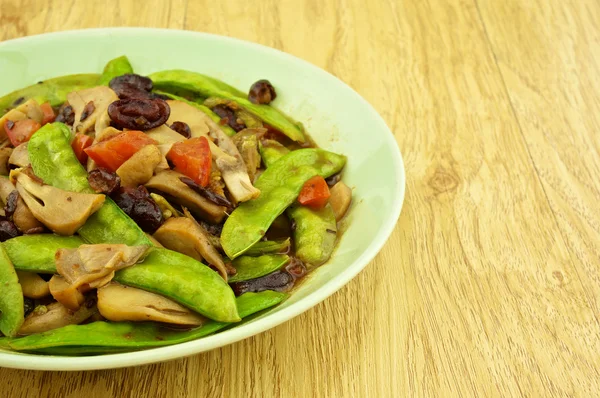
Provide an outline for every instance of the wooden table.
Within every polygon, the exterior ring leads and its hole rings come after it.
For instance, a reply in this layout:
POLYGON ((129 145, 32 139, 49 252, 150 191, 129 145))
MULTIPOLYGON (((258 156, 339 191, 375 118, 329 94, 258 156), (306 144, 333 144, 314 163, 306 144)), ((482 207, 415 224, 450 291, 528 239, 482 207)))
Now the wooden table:
POLYGON ((397 228, 376 260, 346 287, 314 309, 270 331, 231 346, 188 358, 144 367, 98 372, 54 373, 0 369, 1 396, 127 396, 304 397, 503 396, 598 396, 600 389, 600 133, 600 2, 589 0, 446 0, 235 1, 149 0, 142 3, 131 0, 55 1, 2 0, 0 7, 0 40, 66 29, 123 25, 180 28, 228 35, 278 48, 314 63, 340 77, 374 105, 389 124, 404 155, 408 180, 405 204, 397 228))

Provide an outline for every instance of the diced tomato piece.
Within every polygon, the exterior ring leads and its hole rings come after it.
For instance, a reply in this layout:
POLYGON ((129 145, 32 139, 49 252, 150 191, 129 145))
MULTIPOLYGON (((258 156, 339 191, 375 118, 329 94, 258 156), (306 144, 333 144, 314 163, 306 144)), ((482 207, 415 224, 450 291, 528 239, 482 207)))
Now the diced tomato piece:
POLYGON ((298 197, 298 201, 300 204, 319 209, 324 207, 327 203, 330 196, 330 192, 327 184, 324 178, 320 176, 315 176, 308 180, 304 185, 298 197))
POLYGON ((106 168, 112 171, 116 171, 121 165, 140 149, 146 145, 157 144, 155 140, 149 137, 144 132, 132 130, 120 134, 107 140, 99 142, 85 149, 84 152, 101 167, 106 168))
POLYGON ((19 120, 14 122, 9 120, 5 120, 4 125, 4 129, 7 133, 8 137, 13 145, 15 147, 22 143, 27 142, 33 134, 42 126, 37 121, 30 119, 25 119, 23 120, 19 120))
POLYGON ((84 165, 87 163, 88 157, 87 153, 84 150, 92 145, 93 139, 85 134, 77 133, 74 139, 71 144, 76 156, 82 165, 84 165))
POLYGON ((181 142, 175 143, 167 154, 167 158, 172 162, 179 171, 196 182, 198 184, 205 187, 209 184, 212 164, 212 157, 208 141, 206 137, 197 137, 181 142))
POLYGON ((45 102, 40 106, 43 112, 42 126, 43 125, 53 122, 55 120, 56 116, 49 102, 45 102))

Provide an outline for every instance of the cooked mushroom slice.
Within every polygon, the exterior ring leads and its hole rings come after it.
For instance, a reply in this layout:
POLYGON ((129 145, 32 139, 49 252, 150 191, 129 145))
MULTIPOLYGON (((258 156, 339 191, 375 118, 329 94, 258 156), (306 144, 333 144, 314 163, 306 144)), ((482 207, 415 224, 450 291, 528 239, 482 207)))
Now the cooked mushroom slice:
POLYGON ((10 176, 11 181, 16 181, 16 188, 34 216, 51 230, 60 235, 72 235, 84 224, 88 217, 100 208, 104 202, 106 196, 99 194, 93 194, 69 192, 48 185, 44 185, 38 181, 34 180, 21 169, 12 170, 10 176))
POLYGON ((204 260, 216 268, 224 279, 227 280, 227 271, 221 256, 211 243, 208 237, 208 233, 197 223, 185 208, 184 213, 187 217, 170 218, 154 233, 154 237, 166 248, 185 254, 200 261, 204 260))
POLYGON ((224 218, 226 208, 215 204, 211 202, 180 181, 180 177, 184 177, 184 175, 171 170, 165 170, 152 177, 145 185, 150 190, 159 191, 169 196, 166 199, 174 203, 177 203, 190 209, 193 214, 211 223, 220 223, 224 218))
POLYGON ((105 86, 99 86, 67 94, 67 99, 72 108, 75 113, 73 128, 73 132, 78 132, 85 133, 93 128, 98 135, 104 128, 109 126, 110 120, 107 113, 108 106, 113 102, 119 99, 113 90, 105 86), (87 105, 93 102, 93 106, 87 105), (85 116, 82 121, 82 115, 85 116))
POLYGON ((16 270, 22 290, 24 296, 29 298, 36 299, 42 298, 48 296, 50 293, 48 282, 41 278, 37 273, 31 272, 20 271, 16 270))
POLYGON ((98 292, 98 308, 103 317, 111 321, 152 321, 187 326, 201 326, 206 320, 206 319, 175 302, 160 295, 136 288, 126 286, 113 282, 97 290, 98 292))
POLYGON ((96 244, 94 245, 82 245, 76 249, 60 249, 56 252, 55 259, 57 271, 72 287, 79 288, 84 285, 87 288, 95 288, 100 287, 108 283, 114 275, 114 272, 132 265, 138 262, 146 253, 149 247, 147 246, 129 246, 121 244, 96 244))
MULTIPOLYGON (((28 231, 39 230, 39 228, 43 228, 43 224, 35 218, 21 197, 19 196, 16 209, 13 215, 13 222, 22 233, 26 233, 28 231)), ((8 177, 0 176, 0 198, 2 203, 6 204, 8 197, 16 188, 8 177)))
POLYGON ((163 124, 155 128, 145 131, 146 135, 155 140, 159 144, 172 144, 172 143, 184 141, 186 138, 180 134, 170 128, 165 124, 163 124))
POLYGON ((352 189, 345 184, 341 181, 340 181, 331 188, 329 202, 331 205, 337 221, 339 221, 346 213, 350 205, 352 198, 352 189))
POLYGON ((9 160, 13 151, 13 149, 8 147, 3 147, 5 148, 0 148, 0 175, 7 176, 8 176, 9 172, 9 160))
POLYGON ((268 130, 261 128, 248 128, 241 131, 231 138, 236 145, 246 166, 249 177, 251 181, 255 181, 256 173, 261 163, 261 157, 258 150, 258 144, 259 138, 263 136, 268 130))
POLYGON ((20 167, 26 167, 30 164, 28 150, 27 141, 17 146, 12 152, 8 161, 9 165, 20 167))
POLYGON ((144 184, 149 181, 153 174, 155 169, 159 164, 163 158, 163 157, 159 149, 154 145, 146 145, 137 152, 120 166, 116 171, 117 175, 121 178, 121 186, 132 187, 136 187, 144 184))
POLYGON ((59 302, 72 311, 76 311, 84 301, 84 297, 80 290, 70 284, 60 275, 54 275, 48 283, 50 292, 55 300, 59 302))
POLYGON ((211 153, 230 193, 235 201, 242 202, 257 197, 261 192, 253 186, 249 177, 243 160, 236 146, 233 142, 230 137, 225 134, 219 126, 200 110, 182 101, 167 101, 171 109, 170 119, 167 122, 169 125, 176 121, 185 121, 189 126, 191 131, 192 137, 207 136, 213 139, 209 141, 211 153))
POLYGON ((62 303, 55 302, 45 306, 39 306, 26 317, 23 324, 18 333, 20 335, 27 335, 44 332, 73 324, 80 324, 98 311, 95 303, 96 297, 90 297, 80 309, 74 312, 65 307, 62 303))
POLYGON ((29 120, 31 119, 39 123, 42 123, 44 115, 43 111, 39 103, 35 99, 31 99, 16 107, 15 109, 25 114, 29 120))

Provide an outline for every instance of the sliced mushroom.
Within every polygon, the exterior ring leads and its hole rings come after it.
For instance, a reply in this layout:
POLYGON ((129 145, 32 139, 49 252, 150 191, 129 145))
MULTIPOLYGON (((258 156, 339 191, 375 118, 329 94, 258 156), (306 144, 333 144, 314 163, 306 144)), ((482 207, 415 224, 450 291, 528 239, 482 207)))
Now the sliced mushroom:
MULTIPOLYGON (((44 226, 40 221, 36 219, 20 196, 18 197, 16 210, 13 215, 13 222, 22 233, 26 233, 28 231, 38 230, 44 226)), ((9 179, 10 178, 0 176, 0 198, 2 203, 6 203, 8 197, 16 188, 9 179)))
POLYGON ((103 317, 111 321, 152 321, 187 326, 201 326, 206 320, 206 319, 175 302, 162 296, 144 290, 126 286, 113 282, 97 290, 98 292, 98 308, 103 317))
MULTIPOLYGON (((73 132, 85 133, 94 128, 96 135, 109 125, 110 121, 107 111, 109 105, 113 102, 119 99, 113 90, 105 86, 99 86, 75 92, 72 92, 67 95, 67 99, 75 114, 73 128, 73 132), (81 120, 85 107, 91 102, 93 102, 93 111, 86 116, 83 121, 81 120)), ((89 105, 86 111, 91 108, 89 105)))
POLYGON ((31 119, 39 123, 42 123, 44 115, 43 111, 40 105, 37 101, 33 99, 29 99, 29 100, 15 108, 16 110, 21 112, 25 114, 29 120, 31 119))
POLYGON ((181 181, 179 177, 184 177, 184 175, 172 170, 165 170, 152 177, 145 185, 148 189, 159 191, 167 195, 167 200, 177 203, 190 209, 193 214, 211 223, 220 223, 224 218, 226 208, 215 204, 211 202, 193 190, 181 181))
POLYGON ((232 140, 236 145, 246 166, 249 177, 251 181, 255 181, 257 171, 261 163, 261 157, 258 150, 258 144, 259 140, 268 130, 261 128, 248 128, 241 131, 232 137, 232 140))
POLYGON ((144 256, 148 249, 148 246, 129 246, 121 244, 96 244, 94 245, 82 245, 76 249, 60 249, 56 252, 55 259, 57 271, 72 287, 79 288, 85 285, 84 288, 95 288, 100 287, 108 283, 114 275, 114 272, 132 265, 136 263, 144 256))
POLYGON ((100 208, 104 202, 106 196, 99 194, 89 194, 64 191, 49 185, 45 185, 33 179, 21 169, 11 170, 10 177, 11 181, 16 181, 16 187, 34 217, 54 232, 60 235, 72 235, 84 224, 88 217, 100 208))
POLYGON ((159 149, 154 145, 146 145, 137 152, 120 166, 116 171, 117 175, 121 178, 121 186, 132 187, 136 187, 144 184, 149 181, 153 174, 155 169, 159 164, 163 158, 163 157, 159 149))
POLYGON ((170 124, 176 121, 185 121, 189 126, 191 131, 192 137, 204 136, 209 137, 209 144, 213 158, 222 175, 224 181, 232 197, 238 202, 243 202, 256 197, 261 193, 252 184, 242 157, 230 137, 225 134, 219 126, 200 110, 182 101, 167 101, 171 109, 170 119, 166 122, 170 124))
POLYGON ((84 301, 84 296, 77 288, 70 284, 60 275, 54 275, 48 283, 50 292, 55 300, 59 302, 69 309, 75 311, 79 308, 84 301))
POLYGON ((92 297, 74 313, 59 302, 55 302, 45 306, 39 306, 25 318, 24 322, 18 333, 20 335, 27 335, 44 332, 73 324, 80 324, 98 311, 95 302, 95 297, 92 297))
POLYGON ((23 167, 27 167, 30 163, 28 149, 28 143, 26 142, 17 146, 12 152, 8 161, 8 164, 12 166, 23 167))
POLYGON ((29 298, 36 299, 42 298, 48 296, 50 293, 48 282, 41 278, 37 273, 31 272, 20 271, 16 270, 22 290, 24 296, 29 298))
POLYGON ((208 233, 194 220, 186 209, 183 210, 187 217, 170 218, 154 233, 154 237, 166 248, 185 254, 200 261, 205 260, 211 265, 215 266, 223 278, 227 281, 227 271, 221 256, 211 243, 208 237, 208 233))
POLYGON ((8 176, 9 172, 9 160, 13 151, 13 149, 8 147, 3 147, 5 148, 0 148, 0 175, 4 176, 8 176))
POLYGON ((329 202, 331 205, 337 221, 341 220, 346 213, 350 205, 352 198, 352 189, 345 184, 341 181, 340 181, 331 188, 329 202))

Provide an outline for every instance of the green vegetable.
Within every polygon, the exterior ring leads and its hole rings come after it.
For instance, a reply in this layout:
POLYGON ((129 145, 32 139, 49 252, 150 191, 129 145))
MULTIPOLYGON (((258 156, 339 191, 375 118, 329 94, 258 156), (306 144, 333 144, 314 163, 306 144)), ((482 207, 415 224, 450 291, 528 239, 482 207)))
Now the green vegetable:
POLYGON ((112 60, 107 63, 99 80, 98 85, 108 85, 110 81, 114 78, 125 74, 129 74, 133 73, 133 69, 127 57, 126 56, 122 56, 112 60))
POLYGON ((260 241, 256 243, 245 252, 245 256, 261 256, 265 254, 284 253, 288 251, 290 247, 290 239, 288 238, 281 241, 260 241))
POLYGON ((116 273, 114 280, 123 284, 136 287, 163 295, 170 298, 195 311, 212 319, 225 322, 236 322, 240 320, 237 310, 233 291, 219 275, 208 267, 186 255, 160 248, 155 248, 148 255, 142 263, 122 270, 116 273))
POLYGON ((294 237, 296 256, 306 264, 308 270, 324 263, 329 259, 333 251, 336 241, 337 229, 335 215, 329 203, 323 209, 317 210, 301 205, 292 206, 287 212, 288 216, 295 222, 294 237))
POLYGON ((236 269, 237 273, 233 277, 229 278, 228 282, 238 282, 257 278, 266 275, 279 269, 289 262, 289 257, 284 254, 276 254, 272 255, 263 255, 259 257, 241 256, 232 261, 232 266, 236 269))
MULTIPOLYGON (((335 245, 337 230, 335 215, 329 204, 321 210, 315 210, 308 207, 298 205, 290 207, 287 211, 288 216, 295 222, 294 239, 296 252, 296 256, 306 264, 309 270, 327 261, 330 257, 335 245)), ((278 142, 273 140, 265 140, 261 145, 260 150, 261 156, 266 166, 270 167, 278 160, 290 152, 288 149, 278 142)))
MULTIPOLYGON (((158 90, 154 90, 154 93, 166 96, 172 99, 184 102, 190 105, 195 107, 200 110, 208 116, 216 123, 220 122, 221 118, 209 108, 205 105, 190 101, 184 98, 168 92, 158 90)), ((226 125, 220 125, 221 130, 230 137, 236 134, 236 132, 230 126, 226 125)))
MULTIPOLYGON (((29 157, 34 173, 47 184, 68 191, 90 193, 94 193, 87 180, 87 173, 77 159, 65 134, 68 129, 63 123, 53 123, 42 126, 31 138, 28 145, 29 157)), ((140 245, 153 245, 144 233, 111 199, 107 197, 103 206, 89 218, 85 225, 78 230, 78 234, 91 243, 123 243, 131 246, 140 245)))
POLYGON ((22 98, 25 100, 34 99, 41 103, 49 101, 51 106, 58 106, 65 102, 67 94, 73 91, 77 91, 96 86, 99 78, 99 74, 79 74, 75 75, 71 75, 54 78, 14 91, 0 98, 0 115, 13 108, 16 101, 22 98))
POLYGON ((255 187, 261 191, 261 195, 257 198, 243 203, 232 212, 224 225, 221 237, 222 247, 229 258, 234 259, 243 253, 260 240, 276 217, 283 213, 296 199, 305 182, 315 175, 320 175, 325 178, 337 173, 345 165, 346 157, 325 150, 308 148, 297 150, 289 153, 264 171, 255 183, 255 187))
MULTIPOLYGON (((210 321, 201 327, 187 331, 179 331, 162 327, 155 323, 111 322, 96 322, 84 325, 71 325, 46 332, 19 338, 12 338, 0 344, 19 351, 32 351, 49 354, 68 355, 88 354, 119 351, 120 348, 126 351, 177 344, 203 337, 223 328, 231 323, 210 321)), ((265 291, 258 293, 245 293, 236 299, 240 316, 245 317, 273 306, 284 300, 287 294, 271 291, 265 291)))
POLYGON ((301 143, 307 142, 304 134, 301 124, 291 120, 276 109, 268 105, 260 105, 254 104, 247 99, 245 94, 218 80, 198 73, 181 70, 168 70, 155 73, 149 76, 153 80, 155 88, 166 91, 175 92, 186 92, 195 94, 202 98, 215 97, 222 98, 234 101, 241 107, 280 131, 291 139, 301 143))
POLYGON ((265 167, 269 167, 278 160, 290 152, 290 150, 283 145, 277 141, 273 140, 264 140, 259 143, 259 151, 263 162, 265 167))
POLYGON ((50 234, 35 234, 33 235, 24 235, 10 239, 2 243, 7 254, 17 270, 48 274, 52 274, 56 273, 55 258, 56 251, 61 248, 76 248, 85 243, 79 236, 61 236, 50 234))
POLYGON ((6 336, 14 336, 20 328, 24 320, 24 304, 23 293, 14 268, 4 248, 0 246, 0 331, 6 336))

